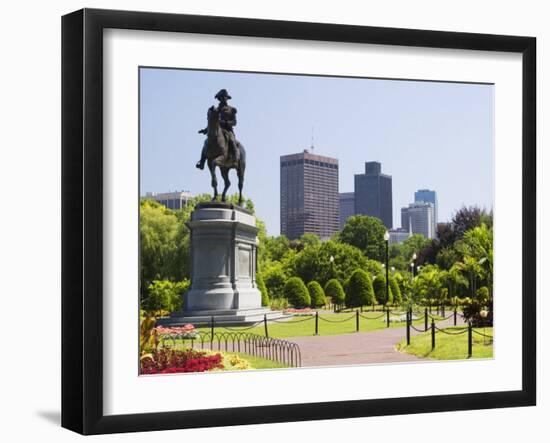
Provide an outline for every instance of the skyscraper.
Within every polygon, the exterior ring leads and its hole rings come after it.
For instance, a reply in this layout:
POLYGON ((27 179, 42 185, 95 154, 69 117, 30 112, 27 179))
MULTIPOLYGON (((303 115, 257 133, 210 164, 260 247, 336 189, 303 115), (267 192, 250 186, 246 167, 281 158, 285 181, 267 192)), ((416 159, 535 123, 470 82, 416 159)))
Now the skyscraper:
POLYGON ((379 218, 388 229, 393 228, 392 205, 392 176, 381 173, 381 164, 378 162, 365 162, 365 174, 355 174, 355 214, 360 214, 372 216, 379 218))
POLYGON ((280 161, 280 201, 281 233, 291 239, 295 239, 306 233, 313 233, 325 240, 338 231, 339 225, 338 168, 338 159, 317 155, 305 150, 301 153, 281 156, 280 161))
POLYGON ((421 234, 427 238, 435 238, 434 207, 432 203, 420 202, 408 204, 408 207, 403 207, 401 210, 401 220, 402 228, 414 234, 421 234))
POLYGON ((344 227, 346 222, 349 217, 355 214, 355 196, 354 192, 348 192, 344 193, 339 193, 339 227, 341 231, 344 227))
POLYGON ((438 222, 438 208, 437 195, 436 191, 427 189, 421 189, 416 191, 414 195, 414 202, 421 202, 432 203, 434 207, 434 232, 438 222))

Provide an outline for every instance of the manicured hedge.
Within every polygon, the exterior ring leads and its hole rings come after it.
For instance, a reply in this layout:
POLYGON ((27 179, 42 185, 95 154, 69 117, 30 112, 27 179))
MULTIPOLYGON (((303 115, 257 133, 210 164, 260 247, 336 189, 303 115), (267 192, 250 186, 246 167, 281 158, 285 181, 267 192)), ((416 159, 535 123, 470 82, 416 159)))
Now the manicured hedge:
POLYGON ((327 283, 324 290, 326 296, 331 298, 333 304, 338 305, 343 305, 345 301, 345 293, 343 288, 339 280, 335 279, 330 279, 327 283))
POLYGON ((346 305, 349 307, 358 307, 373 304, 375 299, 373 288, 370 276, 364 270, 359 269, 354 272, 350 278, 346 294, 346 305))
POLYGON ((307 288, 302 279, 298 277, 291 277, 286 281, 283 291, 284 295, 293 306, 298 308, 307 307, 311 305, 311 299, 307 288))
POLYGON ((326 300, 325 293, 323 289, 320 284, 316 281, 312 281, 308 283, 307 288, 310 296, 311 302, 311 306, 315 308, 324 306, 326 304, 326 300))
POLYGON ((402 296, 401 291, 397 282, 395 278, 390 276, 390 289, 393 300, 392 301, 393 304, 401 304, 402 302, 402 296))

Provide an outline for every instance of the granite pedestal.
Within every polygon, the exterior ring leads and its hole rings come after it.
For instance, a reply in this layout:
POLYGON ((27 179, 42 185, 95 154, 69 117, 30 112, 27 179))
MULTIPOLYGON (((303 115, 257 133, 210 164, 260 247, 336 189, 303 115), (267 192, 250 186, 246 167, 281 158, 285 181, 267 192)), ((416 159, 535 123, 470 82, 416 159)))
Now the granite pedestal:
POLYGON ((209 323, 214 315, 216 324, 248 324, 263 320, 265 314, 270 318, 280 317, 281 313, 271 311, 261 306, 261 295, 256 283, 256 266, 258 245, 256 219, 249 211, 232 204, 211 202, 199 204, 193 212, 187 225, 190 231, 191 275, 191 286, 188 292, 184 295, 183 310, 172 314, 170 318, 160 319, 157 323, 167 325, 179 325, 189 323, 196 325, 209 323))

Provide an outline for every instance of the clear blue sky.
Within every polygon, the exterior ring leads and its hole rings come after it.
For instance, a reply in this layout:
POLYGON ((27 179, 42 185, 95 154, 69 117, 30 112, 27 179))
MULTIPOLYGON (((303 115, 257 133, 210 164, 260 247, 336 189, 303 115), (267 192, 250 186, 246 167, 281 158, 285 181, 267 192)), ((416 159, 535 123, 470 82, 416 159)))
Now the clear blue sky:
MULTIPOLYGON (((258 216, 265 221, 270 235, 279 235, 279 156, 299 152, 310 146, 313 127, 315 153, 339 158, 339 192, 353 191, 354 174, 364 173, 364 161, 380 161, 383 172, 393 176, 393 227, 400 227, 400 209, 414 200, 414 191, 423 188, 437 190, 439 206, 439 221, 447 221, 460 206, 473 204, 493 208, 493 102, 494 86, 488 85, 260 74, 141 68, 141 75, 141 174, 140 193, 187 190, 194 194, 211 193, 209 173, 195 168, 204 139, 197 131, 205 126, 207 107, 217 103, 213 96, 220 89, 225 87, 234 98, 229 102, 238 109, 235 133, 248 151, 244 193, 254 201, 258 216)), ((230 193, 237 190, 236 174, 232 171, 230 193)))

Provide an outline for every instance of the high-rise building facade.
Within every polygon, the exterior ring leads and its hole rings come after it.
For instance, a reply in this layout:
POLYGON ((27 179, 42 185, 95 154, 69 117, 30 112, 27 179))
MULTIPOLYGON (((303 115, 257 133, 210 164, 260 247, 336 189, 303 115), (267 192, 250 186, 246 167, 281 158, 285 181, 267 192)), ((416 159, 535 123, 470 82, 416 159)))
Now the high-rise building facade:
POLYGON ((381 164, 378 162, 365 162, 365 174, 355 174, 355 214, 359 214, 373 216, 379 218, 388 229, 393 228, 392 199, 392 176, 381 173, 381 164))
POLYGON ((180 192, 157 193, 155 192, 147 192, 145 198, 153 199, 170 209, 177 210, 182 208, 187 205, 189 200, 193 195, 188 192, 182 191, 180 192))
POLYGON ((341 231, 344 227, 347 219, 355 214, 355 196, 354 192, 348 192, 344 193, 339 193, 339 227, 341 231))
POLYGON ((396 228, 394 229, 390 229, 388 230, 389 236, 389 244, 396 244, 401 243, 410 238, 411 234, 409 231, 403 228, 396 228))
POLYGON ((317 155, 305 150, 301 153, 281 156, 280 161, 280 203, 281 233, 291 239, 295 239, 306 233, 313 233, 325 240, 339 230, 338 159, 317 155))
POLYGON ((421 234, 425 237, 430 239, 435 237, 434 210, 433 203, 419 202, 409 204, 408 207, 403 207, 401 210, 401 223, 403 229, 412 233, 413 234, 421 234))
POLYGON ((438 221, 438 206, 437 195, 436 191, 427 189, 421 189, 416 191, 414 195, 414 202, 421 202, 432 203, 434 208, 434 221, 433 219, 434 227, 434 231, 435 233, 438 221))

